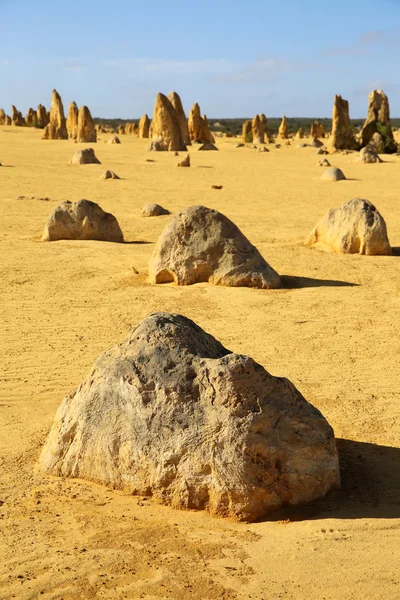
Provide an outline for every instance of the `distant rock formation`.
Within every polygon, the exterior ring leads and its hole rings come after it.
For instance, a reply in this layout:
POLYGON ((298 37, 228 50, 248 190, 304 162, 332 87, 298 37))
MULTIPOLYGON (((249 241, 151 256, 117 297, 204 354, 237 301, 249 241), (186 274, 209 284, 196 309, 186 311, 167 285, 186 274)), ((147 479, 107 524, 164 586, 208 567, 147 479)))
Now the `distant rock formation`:
POLYGON ((141 118, 139 122, 138 131, 138 137, 141 138, 149 138, 150 132, 150 120, 147 114, 144 114, 141 118))
POLYGON ((259 115, 257 115, 253 118, 252 125, 252 131, 253 143, 256 143, 263 144, 265 140, 264 139, 264 127, 259 115))
POLYGON ((190 110, 188 124, 190 138, 192 142, 203 143, 214 143, 215 141, 214 137, 210 131, 208 126, 208 122, 206 116, 201 117, 200 108, 198 104, 199 103, 195 103, 190 110))
POLYGON ((330 250, 340 253, 370 255, 391 255, 392 251, 389 243, 385 221, 375 207, 367 200, 355 198, 334 209, 329 210, 317 224, 304 243, 309 246, 317 244, 330 250))
POLYGON ((114 135, 105 143, 110 144, 121 144, 121 142, 119 138, 115 135, 114 135))
POLYGON ((0 126, 5 125, 6 115, 4 109, 0 108, 0 126))
POLYGON ((376 133, 380 134, 383 141, 383 153, 394 153, 398 151, 398 147, 394 140, 390 120, 390 113, 388 97, 382 90, 374 90, 369 94, 368 103, 368 112, 367 117, 361 132, 361 146, 364 147, 369 144, 376 133))
POLYGON ((304 137, 304 132, 302 128, 300 127, 296 133, 295 138, 296 140, 303 139, 304 137))
POLYGON ((79 111, 77 106, 74 101, 70 103, 68 110, 68 114, 66 124, 68 135, 70 139, 76 140, 78 135, 78 117, 79 111))
POLYGON ((25 121, 20 110, 19 112, 13 104, 12 106, 12 113, 11 117, 12 125, 14 126, 18 126, 20 127, 25 125, 25 121))
POLYGON ((66 120, 64 114, 64 110, 61 98, 57 91, 54 89, 52 93, 52 102, 50 111, 49 122, 44 131, 43 139, 60 140, 68 139, 68 134, 66 126, 66 120))
POLYGON ((77 142, 84 143, 93 143, 97 142, 97 134, 94 123, 89 108, 86 106, 82 106, 79 111, 78 116, 77 142))
POLYGON ((151 127, 151 133, 153 141, 157 142, 158 146, 150 144, 149 149, 155 150, 160 149, 167 151, 177 151, 186 150, 186 146, 183 141, 180 127, 175 110, 169 99, 164 95, 160 93, 157 96, 154 109, 154 114, 151 127))
POLYGON ((356 148, 356 143, 352 127, 351 128, 349 113, 349 105, 348 101, 343 99, 340 95, 335 95, 332 118, 332 132, 329 141, 329 152, 335 152, 339 150, 354 149, 356 148))
POLYGON ((253 127, 252 120, 247 120, 243 123, 242 128, 242 141, 245 143, 252 143, 253 141, 253 127))
POLYGON ((315 120, 312 124, 310 130, 310 137, 313 138, 325 138, 325 131, 323 125, 317 120, 315 120))
POLYGON ((278 130, 278 139, 288 139, 287 119, 286 116, 283 116, 281 123, 278 130))
POLYGON ((48 117, 46 109, 42 104, 39 104, 37 110, 37 127, 41 129, 44 129, 48 124, 48 117))
POLYGON ((26 126, 31 127, 37 127, 37 113, 33 108, 29 108, 29 109, 25 118, 25 122, 26 126))
POLYGON ((168 97, 175 110, 178 120, 181 132, 182 140, 186 145, 190 145, 191 143, 189 132, 188 123, 183 107, 180 96, 174 91, 171 91, 168 97))

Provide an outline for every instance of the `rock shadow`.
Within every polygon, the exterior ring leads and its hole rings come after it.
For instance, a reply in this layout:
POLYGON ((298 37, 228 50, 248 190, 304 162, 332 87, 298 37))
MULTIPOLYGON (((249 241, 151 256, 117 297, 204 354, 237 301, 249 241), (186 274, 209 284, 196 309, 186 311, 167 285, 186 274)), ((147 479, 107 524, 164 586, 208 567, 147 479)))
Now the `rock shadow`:
POLYGON ((289 520, 296 521, 333 518, 354 519, 374 518, 379 519, 400 519, 400 498, 399 494, 400 486, 400 448, 380 445, 344 439, 337 439, 337 445, 339 453, 341 481, 341 489, 330 492, 325 498, 306 506, 293 508, 289 507, 283 508, 269 516, 265 521, 289 520))
POLYGON ((356 287, 360 284, 338 280, 318 279, 304 277, 281 275, 282 287, 285 289, 297 289, 315 287, 356 287))

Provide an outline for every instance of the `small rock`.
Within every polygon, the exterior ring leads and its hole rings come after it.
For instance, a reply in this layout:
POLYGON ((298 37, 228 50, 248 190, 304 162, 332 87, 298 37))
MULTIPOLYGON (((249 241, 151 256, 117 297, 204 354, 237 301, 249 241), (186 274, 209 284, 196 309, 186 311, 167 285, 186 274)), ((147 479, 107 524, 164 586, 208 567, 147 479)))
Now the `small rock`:
POLYGON ((169 215, 170 211, 155 203, 150 203, 143 206, 140 212, 140 216, 143 217, 154 217, 158 216, 169 215))
POLYGON ((339 168, 335 167, 330 167, 322 174, 321 179, 321 180, 332 181, 337 181, 346 180, 346 178, 344 174, 339 168))

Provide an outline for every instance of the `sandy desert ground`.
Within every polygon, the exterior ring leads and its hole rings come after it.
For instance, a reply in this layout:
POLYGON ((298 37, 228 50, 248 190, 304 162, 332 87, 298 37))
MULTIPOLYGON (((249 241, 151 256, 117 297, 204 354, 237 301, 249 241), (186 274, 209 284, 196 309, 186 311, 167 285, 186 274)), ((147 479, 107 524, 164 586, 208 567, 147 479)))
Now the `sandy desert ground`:
POLYGON ((122 135, 122 145, 107 145, 104 133, 95 148, 102 165, 72 166, 67 163, 79 145, 66 141, 41 141, 41 131, 0 127, 0 318, 0 599, 158 599, 354 600, 400 598, 400 396, 400 157, 386 155, 384 165, 353 164, 354 155, 336 155, 329 158, 350 180, 334 183, 323 181, 314 148, 270 147, 270 154, 233 146, 237 140, 218 139, 219 152, 191 152, 192 168, 176 169, 178 158, 171 153, 144 153, 148 141, 122 135), (81 382, 99 353, 124 338, 139 320, 158 310, 183 313, 233 351, 248 354, 275 375, 288 377, 311 403, 320 409, 335 429, 341 460, 342 489, 306 508, 281 512, 264 521, 248 525, 210 517, 207 513, 181 512, 87 482, 46 477, 33 469, 57 408, 65 394, 81 382), (186 287, 149 285, 145 272, 156 239, 171 216, 139 219, 139 209, 147 202, 157 202, 174 212, 195 203, 217 209, 233 220, 284 279, 285 288, 277 291, 215 287, 205 284, 186 287), (303 240, 326 210, 354 197, 368 198, 384 215, 394 253, 390 258, 331 254, 302 246, 303 240), (127 240, 125 244, 71 241, 43 243, 40 239, 47 216, 61 200, 91 199, 117 217, 127 240), (100 181, 101 172, 112 168, 123 180, 100 181), (213 184, 224 185, 222 190, 210 189, 213 184))

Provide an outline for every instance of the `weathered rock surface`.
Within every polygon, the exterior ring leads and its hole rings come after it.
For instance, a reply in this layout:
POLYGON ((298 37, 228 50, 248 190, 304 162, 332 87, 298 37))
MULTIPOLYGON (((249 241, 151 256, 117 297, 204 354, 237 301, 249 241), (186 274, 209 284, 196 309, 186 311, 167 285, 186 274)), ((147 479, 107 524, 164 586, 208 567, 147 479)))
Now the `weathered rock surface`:
POLYGON ((321 180, 332 181, 337 181, 346 180, 346 178, 344 174, 339 168, 335 167, 330 167, 322 174, 321 179, 321 180))
POLYGON ((383 161, 382 160, 372 147, 368 146, 364 147, 366 148, 361 149, 361 150, 358 155, 354 162, 359 163, 368 163, 366 164, 382 163, 383 161))
POLYGON ((385 221, 375 207, 367 200, 357 198, 344 203, 341 207, 329 210, 317 224, 304 243, 309 246, 317 244, 339 253, 370 255, 388 255, 393 254, 389 243, 385 221))
POLYGON ((304 132, 302 128, 300 127, 296 133, 295 138, 296 140, 301 139, 305 138, 304 137, 304 132))
POLYGON ((42 238, 43 241, 54 241, 63 239, 92 240, 116 242, 123 242, 123 235, 117 220, 112 214, 104 212, 99 205, 88 200, 81 200, 75 203, 66 201, 56 207, 48 219, 42 238))
POLYGON ((180 127, 175 110, 170 101, 165 95, 159 93, 156 99, 153 118, 151 126, 151 135, 155 144, 150 144, 148 150, 156 150, 177 151, 186 150, 186 146, 182 139, 180 127))
POLYGON ((0 108, 0 126, 5 125, 5 122, 6 114, 4 110, 5 109, 0 108))
POLYGON ((256 115, 253 120, 252 123, 252 132, 253 142, 256 143, 263 144, 265 140, 264 137, 264 127, 259 115, 256 115))
POLYGON ((138 137, 141 138, 149 138, 150 124, 150 120, 146 113, 141 118, 139 122, 138 131, 138 137))
POLYGON ((317 120, 312 123, 310 130, 310 137, 313 138, 325 138, 325 131, 323 125, 317 120))
POLYGON ((93 148, 87 148, 80 150, 76 151, 72 158, 69 162, 69 164, 77 164, 81 165, 86 164, 101 164, 101 163, 96 156, 93 148))
POLYGON ((121 144, 121 143, 120 139, 116 136, 115 135, 111 137, 106 143, 111 144, 121 144))
POLYGON ((349 105, 348 101, 343 99, 340 95, 335 95, 332 117, 332 132, 329 141, 329 148, 330 152, 334 152, 345 149, 356 149, 356 143, 352 127, 351 128, 349 113, 349 105))
POLYGON ((43 129, 47 126, 48 122, 48 118, 46 108, 41 104, 39 104, 37 110, 37 126, 38 128, 43 129))
POLYGON ((82 106, 79 111, 78 118, 77 138, 77 142, 82 143, 97 143, 97 134, 94 123, 89 108, 86 106, 82 106))
POLYGON ((11 117, 12 125, 15 126, 23 126, 25 125, 25 121, 20 110, 19 112, 13 104, 12 107, 12 112, 11 117))
POLYGON ((328 160, 326 159, 321 159, 317 162, 317 166, 324 167, 329 167, 331 166, 328 160))
POLYGON ((217 211, 201 206, 191 206, 177 213, 163 231, 156 244, 149 266, 149 278, 152 283, 168 283, 173 281, 179 285, 189 285, 200 282, 236 287, 280 288, 280 277, 268 264, 259 252, 229 219, 217 211))
POLYGON ((37 127, 37 115, 36 111, 32 108, 29 108, 25 118, 25 122, 26 126, 31 127, 37 127))
POLYGON ((390 120, 390 114, 388 96, 381 90, 374 90, 369 94, 368 103, 368 112, 367 117, 361 132, 361 146, 364 147, 369 144, 376 133, 381 135, 383 142, 383 147, 382 152, 387 153, 395 153, 398 149, 397 145, 394 140, 390 120))
POLYGON ((66 126, 66 120, 64 114, 64 110, 61 98, 57 91, 54 89, 52 93, 52 100, 49 118, 49 122, 44 131, 43 139, 68 139, 68 134, 66 126))
POLYGON ((287 123, 287 119, 286 116, 283 116, 281 123, 278 130, 278 136, 276 136, 280 139, 287 139, 288 137, 287 123))
POLYGON ((199 143, 214 143, 215 141, 214 137, 209 129, 207 120, 205 116, 201 117, 200 108, 198 104, 199 103, 195 103, 192 108, 189 114, 188 124, 189 132, 190 137, 191 141, 199 143))
POLYGON ((140 215, 142 217, 153 217, 158 216, 169 215, 170 211, 155 203, 150 203, 145 205, 141 208, 140 215))
POLYGON ((180 96, 175 92, 171 91, 168 97, 175 110, 178 120, 181 132, 181 136, 183 141, 187 146, 191 144, 188 125, 188 121, 185 114, 180 96))
POLYGON ((12 124, 12 120, 10 116, 9 115, 5 115, 4 124, 4 125, 9 126, 13 125, 12 124))
POLYGON ((242 141, 245 143, 252 143, 253 141, 253 129, 252 122, 251 120, 247 120, 243 123, 242 128, 242 141))
POLYGON ((100 177, 100 179, 106 180, 109 179, 120 179, 120 178, 115 172, 111 170, 106 170, 100 177))
POLYGON ((71 102, 69 106, 66 124, 68 134, 68 138, 76 140, 78 135, 78 117, 79 111, 77 106, 75 102, 71 102))
POLYGON ((58 409, 49 435, 39 459, 39 470, 52 475, 92 480, 135 494, 151 495, 157 502, 181 509, 205 509, 217 516, 253 521, 286 504, 295 505, 313 501, 339 485, 339 463, 333 430, 321 413, 306 401, 289 380, 273 376, 248 356, 232 353, 188 318, 177 314, 157 313, 149 316, 136 326, 124 341, 103 353, 96 361, 85 381, 75 390, 66 396, 58 409))
POLYGON ((177 165, 179 167, 189 167, 191 166, 190 161, 190 156, 191 155, 187 154, 186 158, 177 165))

